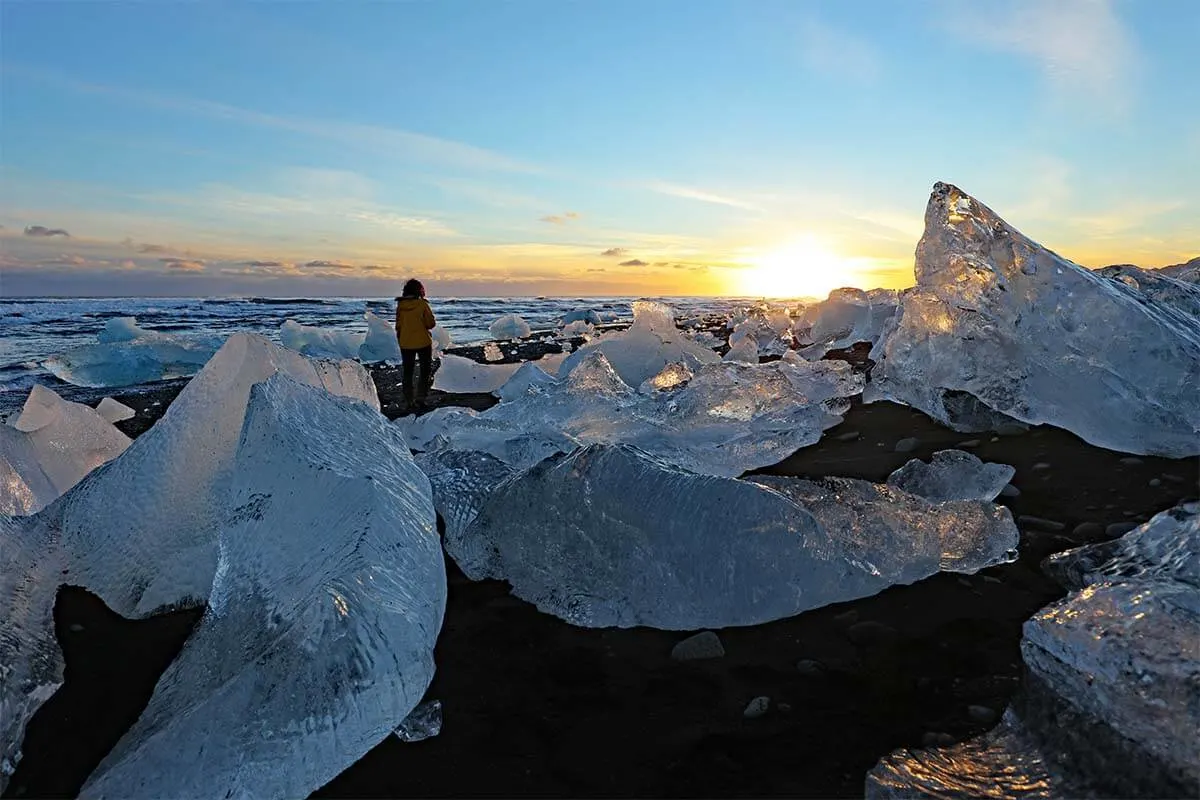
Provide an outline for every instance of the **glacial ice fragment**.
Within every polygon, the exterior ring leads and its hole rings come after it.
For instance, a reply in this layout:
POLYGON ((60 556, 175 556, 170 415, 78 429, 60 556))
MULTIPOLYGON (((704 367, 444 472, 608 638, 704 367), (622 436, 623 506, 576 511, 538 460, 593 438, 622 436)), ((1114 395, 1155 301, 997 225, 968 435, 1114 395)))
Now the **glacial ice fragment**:
POLYGON ((515 400, 532 392, 538 392, 551 385, 556 381, 555 377, 544 370, 539 362, 525 362, 507 379, 505 383, 493 392, 500 400, 506 402, 515 400))
POLYGON ((394 729, 394 734, 402 741, 412 743, 426 740, 440 734, 442 726, 442 704, 440 700, 432 700, 420 704, 394 729))
POLYGON ((634 322, 627 331, 610 333, 583 346, 564 362, 561 372, 566 375, 593 352, 602 353, 625 383, 634 386, 657 374, 668 364, 679 362, 695 369, 703 365, 718 362, 721 358, 710 349, 694 342, 677 329, 672 311, 664 304, 648 301, 637 301, 633 304, 634 322))
POLYGON ((514 594, 571 623, 587 627, 643 625, 678 630, 758 624, 828 604, 873 594, 892 584, 925 578, 940 568, 971 571, 1011 558, 1018 534, 1006 510, 975 501, 933 504, 890 488, 844 480, 834 486, 761 478, 749 481, 701 475, 683 470, 633 447, 592 445, 544 461, 501 482, 496 463, 483 459, 457 461, 452 482, 434 477, 434 485, 478 487, 457 520, 470 519, 461 535, 452 535, 448 520, 445 547, 468 577, 507 579, 514 594), (848 510, 838 508, 847 494, 852 495, 848 510))
POLYGON ((724 362, 733 362, 751 364, 759 364, 759 350, 758 343, 752 335, 745 335, 734 343, 731 338, 731 347, 723 358, 724 362))
POLYGON ((45 368, 60 379, 75 385, 91 387, 120 387, 194 375, 221 346, 224 337, 195 335, 189 336, 171 334, 139 328, 133 318, 110 319, 98 337, 98 343, 79 346, 51 358, 44 363, 45 368))
MULTIPOLYGON (((364 315, 368 326, 366 337, 356 354, 363 363, 387 362, 396 363, 401 362, 402 356, 393 323, 367 310, 364 315)), ((429 331, 433 342, 434 357, 451 345, 450 333, 440 326, 436 326, 429 331)))
POLYGON ((1143 295, 1159 304, 1169 306, 1191 317, 1200 318, 1200 286, 1174 277, 1160 270, 1146 270, 1130 265, 1113 265, 1096 270, 1097 273, 1137 290, 1143 295))
POLYGON ((131 408, 110 397, 104 397, 96 407, 97 413, 108 422, 113 423, 133 418, 137 413, 131 408))
POLYGON ((888 398, 912 405, 957 430, 980 430, 989 421, 968 419, 947 401, 952 397, 968 397, 968 417, 984 409, 1032 424, 1048 423, 1069 430, 1094 445, 1125 452, 1183 457, 1200 453, 1200 321, 1129 286, 1073 264, 1024 237, 987 208, 951 185, 936 184, 927 207, 925 232, 916 251, 916 287, 902 292, 899 310, 870 356, 876 363, 864 400, 888 398))
POLYGON ((972 454, 961 450, 943 450, 935 452, 929 464, 916 458, 911 460, 887 477, 887 484, 936 502, 948 500, 965 500, 974 499, 990 501, 995 499, 1015 474, 1015 469, 1009 465, 993 463, 985 463, 972 454))
POLYGON ((563 314, 561 321, 562 325, 567 326, 577 322, 581 322, 588 325, 597 325, 601 324, 605 321, 600 312, 593 309, 580 309, 563 314))
POLYGON ((46 387, 35 385, 27 398, 21 413, 12 425, 0 425, 0 515, 30 515, 49 504, 76 484, 93 470, 117 457, 129 447, 131 440, 89 406, 67 401, 46 387))
POLYGON ((187 385, 152 428, 138 438, 118 460, 92 474, 45 512, 59 531, 71 559, 72 581, 86 586, 116 612, 129 618, 141 618, 164 606, 198 604, 207 600, 217 559, 216 535, 251 386, 281 371, 298 381, 363 402, 376 412, 380 405, 370 375, 358 363, 314 361, 253 334, 235 334, 187 385))
MULTIPOLYGON (((495 392, 505 385, 523 365, 522 363, 492 364, 481 364, 461 356, 446 354, 441 357, 441 362, 434 379, 433 388, 450 393, 484 393, 495 392)), ((544 372, 557 370, 558 366, 565 357, 557 354, 549 354, 533 362, 524 362, 535 365, 544 372)))
POLYGON ((489 327, 489 333, 494 340, 508 340, 528 338, 531 334, 531 329, 528 323, 517 314, 506 314, 493 321, 489 327))
POLYGON ((283 346, 307 356, 321 358, 350 359, 358 357, 361 348, 365 343, 366 335, 337 329, 312 326, 306 326, 289 319, 284 322, 280 329, 280 340, 283 346))
POLYGON ((303 797, 323 785, 392 733, 419 703, 434 674, 433 649, 445 608, 446 582, 428 482, 398 436, 376 410, 278 374, 252 387, 220 526, 220 557, 207 612, 177 658, 166 670, 141 717, 101 763, 80 792, 84 798, 239 797, 303 797))

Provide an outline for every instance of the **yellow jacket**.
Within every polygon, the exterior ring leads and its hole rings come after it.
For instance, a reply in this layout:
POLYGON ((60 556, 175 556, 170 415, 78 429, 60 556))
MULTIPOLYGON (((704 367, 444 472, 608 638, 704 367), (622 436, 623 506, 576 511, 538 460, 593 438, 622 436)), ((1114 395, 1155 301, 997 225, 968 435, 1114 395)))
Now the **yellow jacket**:
POLYGON ((437 325, 435 318, 428 302, 423 298, 404 297, 397 300, 395 324, 398 342, 401 349, 420 349, 432 345, 432 339, 428 331, 437 325))

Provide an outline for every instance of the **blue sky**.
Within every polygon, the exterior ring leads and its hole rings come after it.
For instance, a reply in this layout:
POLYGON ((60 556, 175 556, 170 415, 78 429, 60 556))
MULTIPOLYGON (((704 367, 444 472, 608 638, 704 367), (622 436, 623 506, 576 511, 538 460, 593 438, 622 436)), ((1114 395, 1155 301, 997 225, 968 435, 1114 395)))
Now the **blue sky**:
POLYGON ((0 112, 0 294, 391 294, 394 281, 418 273, 441 294, 742 294, 786 273, 785 288, 812 294, 835 285, 907 286, 928 191, 936 180, 954 181, 1038 241, 1087 266, 1127 261, 1152 266, 1184 261, 1200 250, 1200 63, 1195 44, 1200 5, 1184 0, 1007 0, 1003 2, 624 1, 139 3, 11 0, 0 5, 0 112), (26 235, 30 225, 70 235, 26 235))

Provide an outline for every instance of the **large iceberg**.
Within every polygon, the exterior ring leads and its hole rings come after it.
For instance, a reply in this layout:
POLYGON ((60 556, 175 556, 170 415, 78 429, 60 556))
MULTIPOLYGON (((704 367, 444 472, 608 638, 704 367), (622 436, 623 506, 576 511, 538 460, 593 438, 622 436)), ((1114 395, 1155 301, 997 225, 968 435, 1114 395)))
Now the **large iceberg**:
POLYGON ((1090 443, 1118 451, 1178 457, 1200 454, 1200 321, 1170 305, 1153 301, 1139 290, 1073 264, 1023 236, 987 208, 952 185, 936 184, 926 211, 926 229, 916 251, 916 287, 903 292, 896 316, 870 354, 876 365, 864 399, 894 399, 916 407, 957 430, 976 430, 1002 415, 1032 424, 1048 423, 1069 430, 1090 443))
MULTIPOLYGON (((153 427, 137 439, 121 457, 93 473, 39 516, 56 529, 71 559, 72 581, 88 587, 116 612, 130 618, 144 617, 165 606, 201 604, 207 599, 217 561, 216 536, 251 386, 281 371, 295 380, 361 401, 377 411, 379 403, 374 384, 365 369, 354 361, 328 362, 311 360, 254 334, 235 334, 188 384, 153 427)), ((329 432, 313 430, 313 439, 329 432)))
POLYGON ((446 579, 428 483, 393 428, 371 406, 342 399, 279 374, 252 387, 220 530, 220 558, 206 615, 158 684, 145 711, 89 778, 80 796, 93 798, 228 797, 304 797, 330 780, 390 734, 419 703, 434 674, 433 650, 446 604, 446 579))
POLYGON ((849 398, 862 390, 863 379, 842 362, 778 361, 766 364, 711 363, 692 374, 684 365, 669 364, 658 374, 664 378, 656 387, 655 375, 637 391, 623 381, 602 351, 591 350, 567 373, 573 355, 561 366, 556 382, 538 381, 536 386, 484 412, 442 407, 420 417, 404 417, 396 423, 404 427, 410 446, 420 451, 442 448, 484 451, 518 468, 527 468, 554 452, 567 452, 582 444, 631 444, 693 471, 733 477, 753 468, 774 464, 805 446, 817 442, 825 429, 837 424, 849 406, 849 398))
POLYGON ((867 797, 956 796, 1002 798, 1081 796, 1200 797, 1200 761, 1195 757, 1200 725, 1200 504, 1190 503, 1159 514, 1119 540, 1080 548, 1052 557, 1050 571, 1077 591, 1027 620, 1021 645, 1027 680, 998 729, 972 741, 941 750, 901 750, 880 761, 867 777, 867 797))
POLYGON ((602 353, 625 383, 636 387, 671 363, 683 363, 692 369, 720 361, 720 357, 710 349, 694 342, 677 329, 673 313, 665 304, 649 301, 637 301, 633 303, 634 322, 627 331, 609 333, 581 347, 564 362, 560 373, 567 375, 592 353, 602 353))
POLYGON ((303 325, 289 318, 281 326, 279 334, 281 343, 287 348, 311 357, 342 359, 349 359, 358 357, 360 349, 366 341, 366 335, 338 329, 303 325))
POLYGON ((628 445, 590 445, 563 456, 550 458, 517 475, 488 456, 436 453, 422 457, 434 487, 435 501, 446 520, 445 547, 468 577, 506 579, 518 596, 571 623, 585 627, 644 626, 678 630, 759 624, 828 604, 874 594, 892 584, 917 580, 944 569, 970 572, 1014 558, 1018 532, 1007 510, 974 500, 934 504, 892 488, 845 479, 822 483, 780 478, 730 479, 692 473, 628 445))
POLYGON ((46 361, 44 367, 60 379, 76 385, 91 387, 120 387, 194 375, 212 356, 221 345, 223 336, 184 336, 143 329, 137 326, 135 318, 110 318, 98 336, 98 342, 73 348, 46 361))
POLYGON ((75 485, 91 471, 117 457, 129 447, 131 440, 96 411, 85 405, 67 401, 46 387, 35 385, 27 398, 21 413, 12 425, 0 425, 0 515, 28 515, 40 510, 75 485))

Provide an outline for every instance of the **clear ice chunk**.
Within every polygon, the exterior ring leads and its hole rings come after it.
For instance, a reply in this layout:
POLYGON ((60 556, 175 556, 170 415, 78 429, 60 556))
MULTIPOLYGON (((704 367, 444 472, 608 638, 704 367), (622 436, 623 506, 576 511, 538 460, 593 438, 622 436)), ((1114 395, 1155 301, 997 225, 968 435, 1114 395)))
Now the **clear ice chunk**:
MULTIPOLYGON (((364 363, 375 363, 380 362, 399 363, 402 358, 394 324, 368 310, 364 315, 368 326, 366 337, 357 353, 357 357, 364 363)), ((430 330, 435 356, 451 345, 451 336, 442 326, 436 326, 430 330)))
POLYGON ((144 617, 163 607, 205 603, 217 561, 216 536, 251 386, 281 371, 296 380, 360 401, 376 411, 380 406, 372 378, 360 364, 350 361, 333 362, 312 360, 254 334, 235 334, 189 383, 150 430, 140 436, 121 457, 102 470, 95 471, 45 512, 59 532, 71 559, 72 581, 88 587, 116 612, 130 618, 144 617))
POLYGON ((609 333, 581 347, 564 362, 560 373, 567 374, 592 353, 602 353, 625 383, 636 387, 671 363, 682 363, 693 369, 720 361, 720 357, 710 349, 693 341, 677 329, 672 310, 664 304, 648 301, 637 301, 633 303, 634 322, 627 331, 609 333))
POLYGON ((731 347, 723 358, 724 362, 733 362, 751 364, 757 364, 759 360, 759 350, 758 343, 752 335, 747 335, 740 338, 734 343, 731 337, 731 347))
POLYGON ((366 340, 366 335, 337 329, 312 326, 306 326, 289 319, 282 324, 280 330, 280 340, 284 347, 311 357, 341 359, 356 359, 366 340))
POLYGON ((515 400, 531 393, 537 393, 556 382, 556 378, 543 369, 539 362, 526 362, 522 364, 518 368, 505 383, 493 392, 501 401, 507 402, 515 400))
POLYGON ((441 362, 434 378, 433 388, 449 393, 495 393, 507 384, 524 365, 535 365, 544 373, 555 372, 566 356, 561 354, 548 354, 533 362, 498 364, 482 364, 461 356, 446 354, 441 357, 441 362))
POLYGON ((852 288, 841 288, 831 291, 826 300, 806 307, 795 323, 795 335, 801 346, 800 353, 807 359, 820 359, 831 350, 848 347, 859 342, 876 343, 896 313, 898 293, 894 290, 876 289, 868 291, 852 288))
POLYGON ((376 410, 278 374, 252 387, 220 527, 220 558, 207 611, 175 661, 166 669, 141 717, 100 764, 80 792, 84 798, 303 797, 322 786, 388 736, 419 704, 434 674, 433 648, 442 622, 446 598, 446 580, 428 483, 397 434, 376 410))
POLYGON ((581 322, 587 325, 597 325, 602 324, 605 320, 599 311, 592 309, 581 309, 569 312, 563 315, 560 321, 563 326, 567 326, 577 322, 581 322))
MULTIPOLYGON (((464 540, 464 533, 477 516, 484 503, 497 486, 516 475, 518 472, 499 459, 478 451, 439 450, 418 455, 415 460, 430 480, 434 505, 445 526, 445 540, 458 552, 465 553, 480 540, 464 540)), ((471 553, 463 560, 471 565, 483 557, 471 553)), ((486 576, 467 573, 469 578, 478 579, 486 576)))
POLYGON ((916 458, 911 460, 888 476, 886 483, 907 492, 935 501, 976 499, 990 501, 994 500, 1015 475, 1015 469, 1009 465, 984 462, 969 452, 958 450, 943 450, 935 452, 929 464, 916 458))
POLYGON ((133 418, 136 414, 135 410, 124 404, 110 397, 104 397, 96 407, 97 413, 108 422, 113 423, 133 418))
POLYGON ((396 737, 405 742, 419 742, 439 735, 442 727, 442 704, 440 700, 433 700, 422 703, 415 708, 394 731, 396 737))
POLYGON ((1200 320, 1125 284, 1073 264, 1026 238, 990 210, 951 185, 935 184, 926 212, 925 231, 916 253, 916 287, 902 292, 899 310, 870 356, 876 363, 864 399, 890 399, 909 404, 957 430, 979 430, 978 422, 963 418, 946 400, 955 393, 969 396, 986 409, 1031 424, 1049 424, 1069 430, 1091 444, 1123 452, 1186 458, 1200 453, 1200 320))
POLYGON ((1157 303, 1170 306, 1192 317, 1200 318, 1200 287, 1196 283, 1179 279, 1164 270, 1147 270, 1129 265, 1113 265, 1095 271, 1101 275, 1138 290, 1141 294, 1157 303))
POLYGON ((85 405, 67 401, 45 386, 34 385, 19 416, 11 425, 0 426, 0 514, 15 515, 33 514, 51 503, 98 467, 116 458, 130 446, 131 440, 95 410, 85 405))
POLYGON ((920 579, 942 569, 971 571, 1012 558, 1019 534, 1006 509, 969 501, 933 504, 890 487, 845 480, 826 485, 768 477, 749 481, 694 474, 627 445, 591 445, 504 479, 497 463, 474 456, 453 463, 462 472, 432 479, 436 491, 471 494, 448 527, 444 546, 468 577, 507 579, 516 595, 573 624, 588 627, 649 626, 673 631, 751 625, 791 616, 815 607, 874 594, 892 584, 920 579), (461 536, 451 534, 470 518, 461 536))
POLYGON ((506 314, 493 321, 489 327, 490 336, 496 340, 510 340, 527 338, 531 335, 532 331, 530 326, 523 318, 516 314, 506 314))
POLYGON ((91 387, 120 387, 190 376, 198 372, 222 344, 223 336, 186 336, 141 329, 133 318, 110 319, 98 337, 98 343, 78 346, 51 358, 44 363, 45 368, 60 379, 75 385, 91 387))

